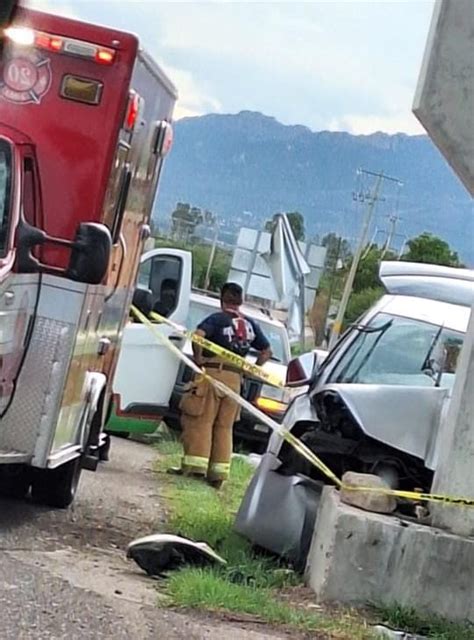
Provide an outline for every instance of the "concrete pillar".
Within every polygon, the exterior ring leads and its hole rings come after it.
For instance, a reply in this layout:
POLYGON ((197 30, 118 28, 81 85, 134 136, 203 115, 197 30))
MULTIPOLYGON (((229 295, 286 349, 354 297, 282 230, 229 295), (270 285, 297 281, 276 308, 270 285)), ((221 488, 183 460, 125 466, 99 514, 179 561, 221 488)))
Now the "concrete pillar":
MULTIPOLYGON (((455 384, 444 429, 440 434, 440 457, 434 479, 433 492, 474 498, 474 337, 474 305, 473 303, 468 329, 458 365, 455 384)), ((474 536, 474 507, 442 505, 432 506, 433 525, 446 529, 463 536, 474 536)))

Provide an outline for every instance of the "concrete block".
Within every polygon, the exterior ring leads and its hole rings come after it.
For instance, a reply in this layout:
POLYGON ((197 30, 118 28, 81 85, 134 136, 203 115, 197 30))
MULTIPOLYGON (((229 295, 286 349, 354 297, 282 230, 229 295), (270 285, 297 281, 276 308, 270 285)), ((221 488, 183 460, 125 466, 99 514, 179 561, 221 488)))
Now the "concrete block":
POLYGON ((396 603, 417 609, 422 613, 432 612, 453 620, 468 620, 474 623, 474 539, 457 536, 435 528, 402 520, 398 517, 366 512, 341 503, 337 490, 327 486, 323 492, 306 569, 306 580, 320 602, 338 602, 348 604, 364 604, 371 602, 390 604, 396 603))
MULTIPOLYGON (((354 490, 343 488, 340 493, 340 498, 342 502, 368 511, 380 513, 391 513, 397 509, 397 500, 392 496, 369 492, 365 492, 361 490, 354 490)), ((348 487, 361 487, 389 489, 389 485, 380 477, 375 475, 351 472, 346 472, 343 476, 342 480, 344 485, 348 487)))

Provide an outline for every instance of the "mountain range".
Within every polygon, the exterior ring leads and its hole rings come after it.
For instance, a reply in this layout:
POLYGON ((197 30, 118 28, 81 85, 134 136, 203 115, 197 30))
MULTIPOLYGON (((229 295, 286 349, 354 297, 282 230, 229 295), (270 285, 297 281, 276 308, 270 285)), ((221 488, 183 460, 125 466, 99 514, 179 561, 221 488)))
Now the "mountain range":
POLYGON ((244 111, 234 115, 215 114, 183 119, 175 123, 175 140, 172 151, 166 162, 154 215, 159 224, 168 218, 178 201, 207 209, 218 215, 223 227, 236 233, 241 226, 259 227, 277 211, 300 211, 304 216, 308 237, 320 237, 331 230, 353 241, 359 235, 363 208, 369 205, 378 181, 376 174, 356 172, 360 168, 392 178, 380 181, 371 238, 380 244, 386 241, 391 217, 395 219, 395 233, 391 246, 400 248, 405 239, 427 230, 446 239, 468 265, 474 264, 474 212, 473 201, 428 136, 389 135, 381 132, 368 135, 358 135, 330 131, 314 132, 302 125, 284 125, 273 118, 257 112, 244 111))

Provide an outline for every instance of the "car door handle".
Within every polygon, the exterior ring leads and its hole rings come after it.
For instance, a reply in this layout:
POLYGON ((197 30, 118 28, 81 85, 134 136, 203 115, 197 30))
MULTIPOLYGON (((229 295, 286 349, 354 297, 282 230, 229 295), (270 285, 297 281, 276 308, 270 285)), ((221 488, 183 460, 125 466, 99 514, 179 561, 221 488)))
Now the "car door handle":
POLYGON ((174 342, 179 342, 184 340, 184 337, 179 334, 171 334, 169 337, 170 340, 174 342))

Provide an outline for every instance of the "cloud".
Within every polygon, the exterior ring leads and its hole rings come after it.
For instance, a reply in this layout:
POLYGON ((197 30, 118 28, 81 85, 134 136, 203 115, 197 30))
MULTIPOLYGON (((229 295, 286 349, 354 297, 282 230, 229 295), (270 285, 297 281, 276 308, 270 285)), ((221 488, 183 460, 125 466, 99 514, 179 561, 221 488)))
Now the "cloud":
POLYGON ((29 0, 33 6, 136 32, 155 58, 160 59, 180 91, 177 117, 218 111, 233 112, 245 109, 261 111, 286 123, 302 123, 314 129, 343 128, 358 133, 365 133, 379 129, 389 132, 400 130, 410 133, 419 133, 421 129, 411 114, 411 106, 431 13, 432 1, 376 2, 335 1, 325 2, 191 2, 147 0, 81 0, 29 0))
POLYGON ((333 131, 339 131, 343 130, 358 135, 366 135, 380 131, 391 134, 403 132, 409 135, 417 135, 426 133, 414 115, 410 114, 405 111, 384 115, 371 114, 367 115, 359 114, 353 114, 343 115, 333 119, 329 123, 328 130, 333 131))
POLYGON ((54 13, 68 17, 79 17, 76 10, 73 7, 72 2, 64 2, 58 3, 53 0, 27 0, 23 3, 28 7, 39 11, 43 11, 49 13, 54 13))
POLYGON ((178 89, 179 99, 176 106, 174 115, 175 119, 180 119, 184 117, 192 117, 201 115, 211 112, 218 112, 222 110, 222 105, 217 99, 205 93, 198 85, 190 72, 169 65, 158 59, 159 63, 172 80, 178 89))

